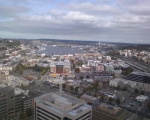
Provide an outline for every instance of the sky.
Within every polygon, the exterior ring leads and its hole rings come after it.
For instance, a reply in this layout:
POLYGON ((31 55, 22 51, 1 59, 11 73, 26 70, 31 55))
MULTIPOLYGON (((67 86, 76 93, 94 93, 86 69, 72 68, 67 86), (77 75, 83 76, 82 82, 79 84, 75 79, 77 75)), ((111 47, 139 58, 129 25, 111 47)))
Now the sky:
POLYGON ((0 38, 19 38, 36 39, 40 38, 55 39, 78 40, 89 40, 111 42, 115 42, 138 43, 150 43, 150 0, 0 0, 0 38))

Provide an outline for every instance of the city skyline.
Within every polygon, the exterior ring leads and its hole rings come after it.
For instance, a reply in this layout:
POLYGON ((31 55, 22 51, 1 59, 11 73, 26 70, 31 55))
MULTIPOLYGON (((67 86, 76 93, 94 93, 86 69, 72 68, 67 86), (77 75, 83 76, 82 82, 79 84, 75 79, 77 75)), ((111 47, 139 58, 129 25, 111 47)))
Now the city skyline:
POLYGON ((108 42, 114 42, 137 43, 150 43, 150 27, 149 23, 150 17, 150 9, 149 7, 150 1, 146 0, 143 1, 139 0, 113 0, 115 1, 109 0, 86 0, 82 1, 76 0, 61 0, 63 1, 55 0, 43 0, 45 1, 40 0, 36 1, 37 0, 6 0, 4 1, 0 0, 1 5, 0 6, 0 38, 23 38, 34 39, 43 38, 56 39, 79 40, 92 40, 108 42))

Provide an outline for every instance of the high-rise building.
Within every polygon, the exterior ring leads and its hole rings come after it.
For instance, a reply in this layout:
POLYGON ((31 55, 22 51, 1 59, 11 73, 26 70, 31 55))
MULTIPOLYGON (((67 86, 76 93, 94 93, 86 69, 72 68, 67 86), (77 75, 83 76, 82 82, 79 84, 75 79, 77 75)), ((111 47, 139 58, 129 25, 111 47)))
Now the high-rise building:
POLYGON ((41 96, 34 99, 34 120, 68 120, 91 120, 92 118, 92 107, 86 104, 86 102, 82 100, 71 96, 63 93, 48 93, 50 94, 45 94, 41 96))
POLYGON ((0 86, 0 119, 5 120, 9 120, 15 118, 17 118, 20 112, 22 112, 22 94, 17 91, 15 93, 15 89, 11 87, 3 85, 2 83, 0 86))

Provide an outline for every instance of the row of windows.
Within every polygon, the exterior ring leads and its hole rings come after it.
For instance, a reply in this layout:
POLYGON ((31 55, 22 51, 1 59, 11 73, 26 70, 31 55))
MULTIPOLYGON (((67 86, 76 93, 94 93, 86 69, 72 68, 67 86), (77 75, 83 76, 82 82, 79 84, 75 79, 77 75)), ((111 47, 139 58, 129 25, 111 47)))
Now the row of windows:
POLYGON ((0 101, 0 104, 7 103, 7 99, 4 99, 0 101))
POLYGON ((83 115, 75 120, 79 120, 82 119, 83 117, 85 117, 84 120, 86 120, 86 119, 91 118, 91 111, 89 111, 88 113, 86 113, 83 115), (84 116, 88 115, 87 117, 84 116), (89 115, 88 115, 89 114, 89 115))
POLYGON ((42 112, 38 110, 37 111, 37 115, 39 113, 43 114, 43 115, 48 117, 49 118, 53 120, 57 120, 48 115, 43 112, 42 112))
MULTIPOLYGON (((53 118, 53 116, 59 119, 60 120, 61 120, 61 118, 52 113, 49 112, 39 107, 37 107, 37 111, 35 112, 37 112, 37 116, 38 120, 42 120, 40 119, 43 118, 46 120, 49 120, 46 118, 50 118, 50 120, 55 120, 57 119, 53 118), (46 113, 47 113, 47 114, 46 115, 46 113), (51 116, 50 117, 50 115, 51 115, 51 116), (44 117, 44 116, 45 116, 46 117, 44 117)), ((86 120, 91 120, 91 111, 87 112, 89 113, 86 113, 80 117, 75 120, 81 120, 79 119, 86 120)), ((67 120, 72 120, 68 118, 67 118, 67 120)), ((66 120, 66 118, 63 119, 66 120)))
POLYGON ((45 117, 37 113, 37 117, 40 117, 45 120, 50 120, 45 117))
POLYGON ((43 120, 41 118, 37 117, 37 120, 43 120))
POLYGON ((5 110, 0 112, 0 116, 5 116, 7 113, 7 111, 5 110))
POLYGON ((49 112, 39 107, 36 108, 40 110, 41 110, 51 115, 52 116, 53 116, 59 119, 60 120, 61 120, 61 118, 52 113, 49 112))

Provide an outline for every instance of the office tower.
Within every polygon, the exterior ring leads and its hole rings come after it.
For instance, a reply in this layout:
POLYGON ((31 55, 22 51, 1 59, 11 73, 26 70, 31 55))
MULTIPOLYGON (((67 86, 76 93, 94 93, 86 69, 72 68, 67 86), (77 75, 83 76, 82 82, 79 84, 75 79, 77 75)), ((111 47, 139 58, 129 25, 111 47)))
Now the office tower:
POLYGON ((14 88, 1 84, 0 87, 0 119, 5 120, 9 120, 15 118, 17 118, 18 117, 20 112, 22 112, 22 94, 20 92, 16 91, 15 90, 14 88))
POLYGON ((82 100, 71 96, 63 93, 48 93, 50 94, 45 94, 41 96, 34 99, 34 120, 68 120, 81 120, 79 119, 87 120, 91 120, 92 118, 92 107, 86 104, 86 102, 82 100))

